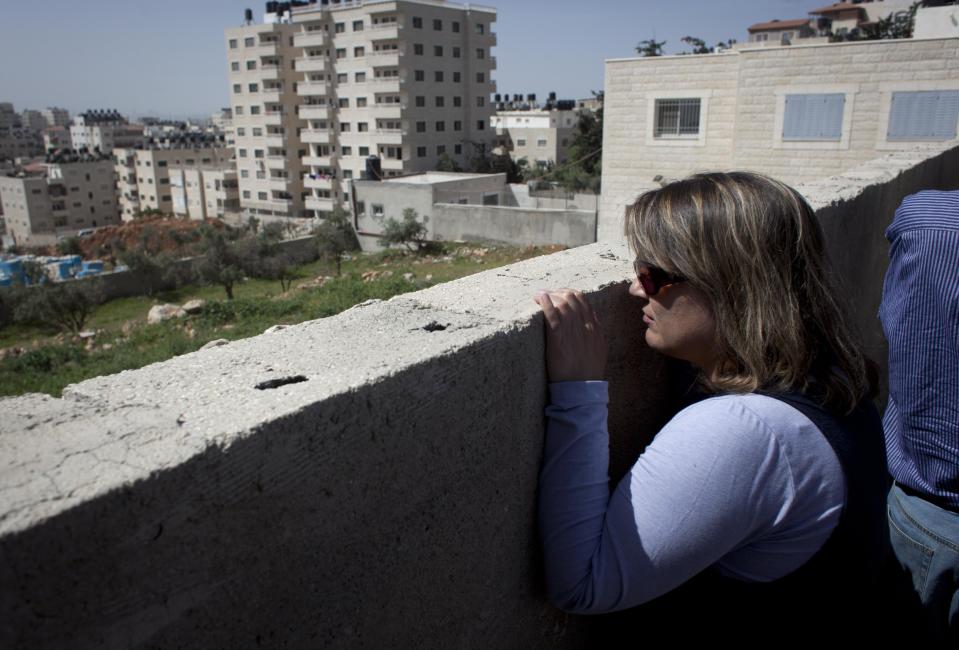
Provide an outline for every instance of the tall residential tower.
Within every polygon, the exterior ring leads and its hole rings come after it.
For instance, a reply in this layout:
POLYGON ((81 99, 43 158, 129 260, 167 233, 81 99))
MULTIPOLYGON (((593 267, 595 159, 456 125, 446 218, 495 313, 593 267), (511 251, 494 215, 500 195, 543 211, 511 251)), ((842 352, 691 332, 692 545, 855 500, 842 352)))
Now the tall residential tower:
POLYGON ((349 200, 345 180, 367 178, 370 174, 388 177, 434 169, 440 157, 445 154, 464 166, 479 148, 487 149, 495 136, 488 127, 493 108, 490 97, 493 92, 495 9, 435 0, 360 0, 338 2, 322 1, 311 3, 268 3, 263 24, 254 24, 248 12, 245 26, 227 29, 226 36, 241 204, 247 214, 270 214, 297 217, 319 217, 349 200))

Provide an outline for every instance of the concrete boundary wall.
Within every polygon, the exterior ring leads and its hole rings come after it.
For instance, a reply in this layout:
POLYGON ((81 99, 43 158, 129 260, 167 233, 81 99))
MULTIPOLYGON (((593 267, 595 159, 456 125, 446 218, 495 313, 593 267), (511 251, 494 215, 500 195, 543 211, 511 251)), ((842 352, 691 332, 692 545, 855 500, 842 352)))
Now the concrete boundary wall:
POLYGON ((601 313, 612 345, 612 476, 621 476, 669 414, 679 376, 672 365, 642 346, 641 304, 626 294, 630 260, 624 245, 596 244, 504 267, 383 302, 370 302, 338 315, 67 387, 62 400, 33 394, 0 402, 0 647, 413 647, 583 647, 587 621, 569 618, 545 602, 535 519, 536 485, 544 433, 543 410, 547 396, 542 319, 530 296, 542 286, 582 288, 601 313))
POLYGON ((434 238, 442 240, 490 241, 518 245, 536 245, 559 244, 574 247, 595 242, 596 211, 573 210, 450 204, 439 203, 433 205, 430 224, 434 238))
MULTIPOLYGON (((67 387, 61 400, 35 394, 0 401, 0 647, 409 647, 591 647, 610 618, 565 616, 546 603, 534 517, 546 396, 542 318, 530 296, 541 287, 572 286, 586 291, 610 338, 611 479, 617 481, 676 406, 689 375, 643 346, 640 303, 626 294, 632 259, 623 243, 599 243, 518 263, 385 301, 371 301, 341 314, 67 387)), ((899 153, 800 189, 816 208, 857 321, 875 353, 883 346, 875 315, 888 248, 882 234, 901 198, 920 189, 956 187, 959 149, 926 158, 899 153)))
MULTIPOLYGON (((83 283, 98 285, 98 298, 103 302, 119 298, 144 294, 144 280, 139 272, 129 270, 125 270, 74 280, 83 283)), ((318 250, 315 239, 311 236, 282 241, 277 244, 287 255, 290 262, 296 264, 301 264, 313 261, 318 258, 318 250)), ((203 256, 178 259, 173 264, 183 270, 192 272, 203 259, 203 256)), ((164 286, 160 290, 171 289, 175 286, 171 283, 164 286)))

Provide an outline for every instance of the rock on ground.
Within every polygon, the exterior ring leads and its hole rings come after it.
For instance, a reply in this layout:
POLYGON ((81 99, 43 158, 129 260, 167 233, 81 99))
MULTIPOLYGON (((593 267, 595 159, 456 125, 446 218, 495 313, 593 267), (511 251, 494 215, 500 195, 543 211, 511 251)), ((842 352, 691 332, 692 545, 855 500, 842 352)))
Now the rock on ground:
POLYGON ((197 314, 202 312, 205 308, 207 304, 207 301, 203 299, 193 299, 183 304, 182 309, 188 314, 197 314))
POLYGON ((156 324, 174 318, 178 318, 186 316, 187 312, 180 306, 175 304, 154 305, 149 311, 147 319, 148 324, 156 324))

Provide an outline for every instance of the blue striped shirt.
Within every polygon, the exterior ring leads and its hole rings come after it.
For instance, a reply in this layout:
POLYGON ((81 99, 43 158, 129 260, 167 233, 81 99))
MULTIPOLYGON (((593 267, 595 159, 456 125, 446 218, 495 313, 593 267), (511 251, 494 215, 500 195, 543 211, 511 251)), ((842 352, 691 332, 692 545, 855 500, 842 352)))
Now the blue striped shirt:
POLYGON ((923 191, 904 199, 886 233, 890 246, 890 262, 885 279, 879 315, 889 347, 889 401, 883 420, 890 473, 897 482, 928 496, 929 500, 951 509, 959 509, 959 191, 923 191))

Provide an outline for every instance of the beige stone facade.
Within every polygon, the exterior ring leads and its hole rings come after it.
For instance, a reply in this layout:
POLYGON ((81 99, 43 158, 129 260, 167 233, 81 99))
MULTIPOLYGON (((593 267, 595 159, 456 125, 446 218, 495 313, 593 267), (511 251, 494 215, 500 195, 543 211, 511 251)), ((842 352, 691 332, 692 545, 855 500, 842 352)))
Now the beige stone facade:
POLYGON ((88 111, 78 115, 74 120, 70 128, 70 135, 73 147, 78 150, 86 149, 91 152, 97 151, 108 154, 115 148, 134 147, 144 143, 145 139, 142 125, 131 124, 115 111, 88 111))
POLYGON ((119 148, 114 150, 117 191, 123 221, 133 220, 141 211, 156 210, 168 214, 174 213, 174 198, 171 186, 170 168, 185 169, 212 168, 233 170, 233 151, 220 141, 213 141, 202 145, 171 143, 162 143, 145 149, 119 148))
POLYGON ((345 180, 367 178, 367 157, 378 155, 383 178, 433 169, 444 152, 463 164, 474 154, 474 143, 489 148, 493 137, 488 125, 493 109, 489 97, 496 87, 492 79, 495 9, 434 0, 394 0, 294 7, 291 22, 259 24, 228 29, 226 35, 241 201, 247 214, 281 214, 297 217, 318 217, 348 200, 345 180))
POLYGON ((173 166, 168 169, 174 215, 195 220, 203 220, 209 218, 221 218, 240 212, 238 181, 234 161, 228 160, 219 165, 181 166, 173 166))
MULTIPOLYGON (((606 62, 604 139, 600 239, 620 237, 623 210, 639 193, 657 185, 656 177, 679 178, 697 171, 739 168, 757 170, 793 184, 831 176, 891 151, 943 144, 943 137, 891 137, 893 95, 959 91, 959 38, 922 40, 876 41, 755 49, 719 54, 610 60, 606 62), (839 106, 834 133, 820 138, 785 137, 788 100, 806 95, 831 96, 839 106), (680 101, 699 107, 684 125, 666 110, 680 101), (665 116, 663 128, 656 121, 665 116)), ((946 140, 956 140, 955 129, 947 130, 946 140)))
POLYGON ((491 125, 497 138, 497 150, 508 153, 514 160, 526 159, 531 168, 544 168, 564 164, 567 160, 568 151, 573 139, 578 117, 575 110, 541 109, 530 110, 509 110, 496 112, 491 119, 491 125))
POLYGON ((119 223, 119 216, 113 178, 113 162, 105 157, 99 160, 85 160, 45 164, 43 172, 18 176, 0 176, 0 188, 7 231, 17 245, 34 246, 54 244, 59 238, 77 235, 78 231, 119 223))

